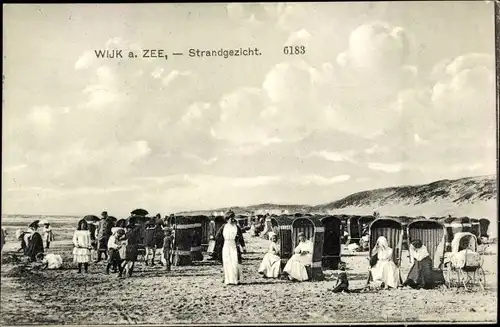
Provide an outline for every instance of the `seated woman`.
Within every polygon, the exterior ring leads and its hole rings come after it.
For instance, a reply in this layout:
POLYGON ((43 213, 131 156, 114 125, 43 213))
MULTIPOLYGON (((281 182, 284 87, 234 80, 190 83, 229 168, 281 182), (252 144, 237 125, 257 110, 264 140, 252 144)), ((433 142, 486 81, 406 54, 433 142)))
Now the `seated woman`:
POLYGON ((399 283, 399 270, 393 261, 392 257, 393 253, 392 247, 390 248, 387 240, 384 236, 380 236, 377 241, 376 245, 373 252, 373 256, 370 258, 371 272, 372 278, 374 283, 381 283, 381 285, 384 289, 391 288, 397 288, 399 283))
POLYGON ((278 278, 280 270, 281 261, 279 255, 279 246, 277 242, 277 236, 274 232, 270 232, 269 235, 271 242, 268 251, 265 255, 259 268, 258 273, 262 275, 265 278, 278 278))
POLYGON ((283 272, 287 275, 290 280, 295 281, 307 281, 309 278, 306 267, 307 265, 311 265, 312 261, 313 245, 312 241, 306 240, 304 233, 300 232, 298 235, 299 243, 295 249, 294 254, 288 261, 285 267, 283 272))
POLYGON ((414 263, 413 264, 412 268, 411 268, 406 281, 404 282, 404 286, 410 286, 411 288, 418 289, 422 288, 427 289, 431 289, 434 285, 433 264, 427 249, 425 245, 423 245, 421 240, 417 239, 411 242, 409 250, 410 254, 410 263, 414 263))

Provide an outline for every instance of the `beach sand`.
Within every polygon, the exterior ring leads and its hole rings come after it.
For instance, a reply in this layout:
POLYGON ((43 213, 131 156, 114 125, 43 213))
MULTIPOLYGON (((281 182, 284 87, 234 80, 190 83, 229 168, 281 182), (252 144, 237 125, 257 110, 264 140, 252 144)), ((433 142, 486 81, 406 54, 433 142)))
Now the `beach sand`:
MULTIPOLYGON (((390 322, 475 322, 495 322, 497 315, 497 245, 491 245, 483 266, 486 272, 487 288, 483 293, 477 286, 471 293, 461 289, 412 290, 403 289, 356 294, 334 294, 330 292, 337 272, 325 270, 325 281, 296 283, 288 281, 263 279, 256 271, 268 245, 268 241, 245 234, 248 253, 244 256, 242 285, 236 286, 223 285, 222 266, 216 262, 208 261, 196 262, 193 266, 173 267, 171 272, 164 271, 161 266, 147 266, 142 262, 136 264, 135 274, 131 278, 121 279, 115 274, 105 275, 105 263, 91 264, 89 274, 78 274, 71 257, 70 228, 65 232, 61 231, 65 239, 58 237, 49 252, 62 254, 64 261, 63 270, 37 271, 21 262, 16 262, 14 251, 20 245, 12 239, 14 227, 10 227, 8 241, 3 250, 1 276, 1 310, 0 325, 38 324, 158 324, 197 323, 207 324, 230 323, 345 323, 390 322)), ((367 253, 357 253, 343 258, 347 265, 351 288, 360 288, 365 285, 368 274, 367 253)), ((403 252, 402 276, 404 280, 409 269, 407 254, 403 252)))

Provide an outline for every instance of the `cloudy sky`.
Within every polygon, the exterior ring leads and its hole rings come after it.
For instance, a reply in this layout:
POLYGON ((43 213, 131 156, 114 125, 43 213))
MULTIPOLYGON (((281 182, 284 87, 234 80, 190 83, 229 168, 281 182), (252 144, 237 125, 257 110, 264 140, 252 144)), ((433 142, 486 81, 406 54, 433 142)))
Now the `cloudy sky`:
POLYGON ((267 4, 230 4, 4 5, 4 80, 2 177, 2 207, 4 213, 46 214, 78 214, 97 213, 104 209, 121 216, 138 207, 164 213, 185 210, 260 203, 317 204, 336 200, 357 191, 388 186, 425 183, 440 179, 495 173, 495 135, 494 32, 493 2, 395 2, 389 3, 267 4), (207 58, 171 57, 167 60, 151 59, 96 60, 94 49, 164 49, 168 53, 200 49, 238 48, 259 47, 262 57, 207 58), (284 56, 284 45, 305 45, 307 53, 302 56, 284 56))

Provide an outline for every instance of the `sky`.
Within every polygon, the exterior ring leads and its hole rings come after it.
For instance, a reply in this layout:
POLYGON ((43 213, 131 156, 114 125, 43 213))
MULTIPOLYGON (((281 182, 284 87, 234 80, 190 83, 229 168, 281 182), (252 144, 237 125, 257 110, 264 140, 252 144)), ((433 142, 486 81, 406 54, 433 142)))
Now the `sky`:
POLYGON ((436 180, 490 174, 496 171, 494 29, 493 2, 448 2, 219 4, 90 4, 4 5, 3 20, 4 85, 3 90, 2 212, 12 214, 94 214, 104 210, 119 217, 138 207, 161 213, 264 203, 297 204, 320 204, 336 200, 355 192, 382 187, 428 183, 436 180), (97 59, 93 50, 122 48, 126 52, 162 48, 169 56, 167 60, 149 58, 97 59), (192 58, 187 55, 189 49, 233 49, 258 47, 262 56, 219 58, 192 58), (284 55, 283 47, 303 45, 307 52, 302 55, 284 55), (173 52, 184 52, 184 56, 171 56, 173 52))

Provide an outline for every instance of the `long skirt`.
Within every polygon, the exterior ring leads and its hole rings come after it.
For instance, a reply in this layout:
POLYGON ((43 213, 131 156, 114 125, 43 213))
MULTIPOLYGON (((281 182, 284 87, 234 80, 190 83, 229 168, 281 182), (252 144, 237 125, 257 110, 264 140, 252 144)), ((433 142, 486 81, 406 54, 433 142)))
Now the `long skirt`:
POLYGON ((409 286, 413 288, 419 288, 430 289, 434 287, 436 283, 440 282, 441 280, 438 275, 440 273, 434 271, 432 266, 432 262, 431 258, 427 256, 420 261, 415 261, 408 275, 407 279, 404 284, 409 286))
POLYGON ((110 236, 102 236, 98 241, 98 250, 101 251, 106 251, 108 250, 107 245, 109 237, 110 236))
POLYGON ((125 254, 125 258, 123 258, 127 261, 137 261, 138 253, 138 245, 126 245, 125 254))
POLYGON ((306 265, 310 265, 312 261, 312 255, 306 255, 294 254, 288 261, 283 271, 288 274, 288 275, 291 280, 306 281, 309 279, 308 273, 307 272, 306 265))
POLYGON ((235 241, 233 240, 225 240, 224 245, 222 249, 222 257, 223 267, 225 279, 225 284, 238 284, 240 279, 238 257, 238 253, 235 241))
POLYGON ((91 258, 91 253, 89 249, 85 248, 76 248, 76 246, 73 250, 73 258, 75 263, 86 263, 90 262, 91 258))
POLYGON ((209 255, 213 255, 215 248, 216 243, 215 240, 210 240, 208 244, 207 253, 209 255))
POLYGON ((264 257, 258 270, 258 272, 269 278, 278 278, 279 276, 281 262, 280 257, 275 254, 271 253, 266 253, 264 257))
POLYGON ((382 260, 378 260, 378 261, 375 265, 371 270, 372 277, 374 282, 383 282, 387 287, 397 288, 399 284, 399 271, 397 267, 393 261, 382 260))

